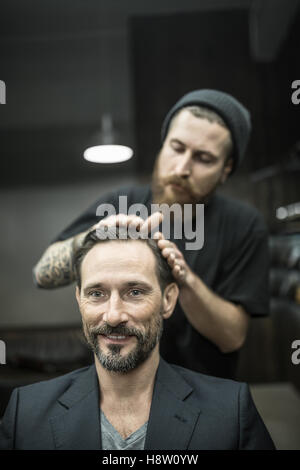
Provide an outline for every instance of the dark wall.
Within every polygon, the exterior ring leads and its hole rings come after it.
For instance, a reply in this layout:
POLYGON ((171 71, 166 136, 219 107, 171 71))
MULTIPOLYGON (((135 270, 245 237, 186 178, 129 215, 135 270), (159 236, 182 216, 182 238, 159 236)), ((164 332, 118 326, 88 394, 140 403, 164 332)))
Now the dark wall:
POLYGON ((167 111, 181 95, 193 89, 202 88, 215 88, 231 93, 239 99, 250 109, 254 126, 252 139, 242 168, 243 172, 256 170, 282 160, 293 142, 299 138, 299 131, 298 127, 299 111, 291 102, 291 84, 300 74, 300 64, 297 56, 300 42, 300 15, 296 18, 293 27, 281 52, 275 61, 265 64, 254 61, 250 53, 249 42, 249 12, 245 10, 233 10, 229 11, 206 11, 189 14, 136 18, 131 21, 132 64, 134 79, 135 101, 135 124, 139 172, 150 172, 159 144, 159 136, 161 123, 167 111))
MULTIPOLYGON (((0 130, 1 151, 0 166, 0 183, 2 187, 9 186, 54 185, 64 183, 98 181, 104 178, 110 177, 119 172, 130 174, 135 174, 135 160, 127 162, 125 167, 123 163, 101 165, 85 161, 83 157, 84 150, 91 145, 93 137, 99 130, 99 126, 85 124, 73 126, 69 125, 62 126, 47 126, 39 128, 0 130)), ((121 128, 120 122, 117 128, 121 128)))

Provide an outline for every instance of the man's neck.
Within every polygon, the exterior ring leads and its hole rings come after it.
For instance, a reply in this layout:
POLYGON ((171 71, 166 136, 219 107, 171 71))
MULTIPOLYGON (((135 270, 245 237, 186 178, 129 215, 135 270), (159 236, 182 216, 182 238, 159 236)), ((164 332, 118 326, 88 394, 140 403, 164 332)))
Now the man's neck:
POLYGON ((143 363, 135 369, 127 373, 119 373, 106 370, 99 362, 96 357, 95 362, 98 377, 100 392, 101 402, 108 400, 126 403, 128 401, 132 402, 136 399, 138 402, 141 396, 152 398, 153 389, 154 385, 156 372, 159 364, 159 355, 158 351, 153 351, 153 354, 143 363))

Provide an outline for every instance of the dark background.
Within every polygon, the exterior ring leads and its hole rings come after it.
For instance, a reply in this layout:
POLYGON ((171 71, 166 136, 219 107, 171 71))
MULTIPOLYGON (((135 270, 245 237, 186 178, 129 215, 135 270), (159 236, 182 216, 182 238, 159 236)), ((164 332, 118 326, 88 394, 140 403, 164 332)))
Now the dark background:
POLYGON ((0 37, 1 79, 7 83, 7 105, 0 110, 1 168, 0 177, 2 186, 54 184, 65 182, 98 180, 98 175, 125 171, 131 174, 148 176, 160 143, 160 125, 167 111, 181 95, 192 89, 207 87, 219 89, 231 93, 243 102, 251 111, 254 125, 253 137, 241 172, 250 172, 284 160, 293 143, 298 140, 297 109, 291 102, 291 84, 300 74, 299 51, 300 17, 293 0, 284 3, 280 1, 190 1, 184 2, 174 1, 153 2, 151 7, 144 2, 98 1, 27 1, 14 0, 1 2, 0 37), (101 116, 106 112, 112 113, 120 142, 133 145, 136 152, 134 161, 122 166, 101 168, 86 163, 81 159, 82 151, 100 126, 101 116), (251 33, 251 17, 259 24, 260 14, 263 20, 258 33, 251 33), (289 14, 288 26, 281 18, 289 14), (259 54, 259 48, 264 50, 263 61, 259 54), (268 26, 269 17, 276 26, 268 26))
POLYGON ((165 116, 165 112, 175 103, 178 97, 191 90, 202 88, 216 88, 227 92, 238 98, 250 109, 254 126, 253 136, 242 171, 247 172, 257 170, 274 163, 282 161, 292 142, 297 140, 299 136, 294 106, 291 104, 290 87, 294 77, 299 76, 300 71, 299 54, 300 32, 300 15, 293 18, 290 30, 285 43, 275 60, 270 63, 260 63, 251 55, 249 32, 249 10, 238 9, 233 11, 211 11, 146 18, 136 18, 131 21, 132 29, 131 41, 134 79, 136 119, 135 124, 139 153, 144 156, 137 161, 139 171, 150 171, 153 163, 154 149, 159 147, 160 124, 165 116))
POLYGON ((247 342, 240 357, 239 378, 252 383, 291 382, 300 389, 300 366, 291 366, 291 341, 300 338, 300 266, 291 265, 296 282, 281 295, 280 286, 289 276, 286 271, 289 254, 289 234, 299 234, 299 221, 281 222, 275 217, 277 208, 300 201, 299 178, 300 150, 295 149, 300 140, 300 106, 292 103, 292 82, 300 78, 300 9, 298 0, 153 0, 149 2, 138 0, 2 0, 0 7, 0 79, 6 82, 6 105, 0 105, 0 209, 1 219, 0 242, 0 338, 7 343, 7 366, 0 365, 0 416, 13 386, 22 384, 67 371, 91 360, 80 338, 80 317, 72 286, 52 291, 39 290, 33 285, 31 270, 51 240, 74 218, 104 192, 124 184, 150 182, 153 163, 160 146, 160 130, 162 121, 169 109, 185 93, 196 88, 215 88, 231 93, 248 107, 252 115, 253 133, 246 157, 238 173, 228 180, 221 191, 256 206, 264 216, 270 231, 270 243, 280 235, 284 239, 271 261, 280 271, 272 285, 272 317, 252 321, 247 342), (99 137, 101 118, 107 113, 113 118, 115 143, 131 145, 135 155, 129 162, 112 165, 99 165, 86 162, 82 157, 84 149, 99 137))

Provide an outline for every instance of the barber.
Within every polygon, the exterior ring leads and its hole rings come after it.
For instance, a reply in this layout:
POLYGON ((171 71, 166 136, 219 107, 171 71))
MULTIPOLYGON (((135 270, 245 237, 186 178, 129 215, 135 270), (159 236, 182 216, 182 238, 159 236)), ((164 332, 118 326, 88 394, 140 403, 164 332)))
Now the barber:
MULTIPOLYGON (((150 210, 151 204, 193 204, 204 203, 204 245, 201 250, 189 251, 185 248, 186 239, 165 239, 162 233, 157 234, 158 244, 173 269, 173 273, 180 289, 178 302, 161 341, 161 355, 169 362, 211 375, 235 378, 238 354, 246 339, 250 318, 268 315, 268 244, 267 231, 261 215, 250 205, 221 195, 216 191, 238 168, 244 156, 251 132, 250 114, 246 108, 232 96, 216 90, 195 90, 182 97, 167 114, 162 127, 162 146, 155 162, 151 185, 121 188, 101 197, 54 240, 34 268, 34 277, 38 286, 45 288, 53 288, 69 284, 75 280, 73 261, 73 250, 80 246, 85 236, 100 221, 95 212, 100 204, 109 203, 118 209, 119 195, 127 196, 129 205, 142 202, 150 210)), ((142 225, 141 219, 131 217, 130 222, 142 225)), ((119 219, 126 224, 126 216, 119 214, 119 219)))

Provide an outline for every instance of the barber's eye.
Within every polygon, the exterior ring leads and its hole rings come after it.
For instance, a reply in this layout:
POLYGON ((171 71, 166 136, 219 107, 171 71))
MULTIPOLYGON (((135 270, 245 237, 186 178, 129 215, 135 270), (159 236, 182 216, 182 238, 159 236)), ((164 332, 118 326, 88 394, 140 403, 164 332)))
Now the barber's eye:
POLYGON ((194 156, 194 159, 199 162, 209 164, 213 162, 213 161, 212 157, 206 154, 199 154, 194 156))
POLYGON ((184 148, 181 144, 173 142, 171 145, 171 146, 174 151, 179 153, 184 152, 184 148))

